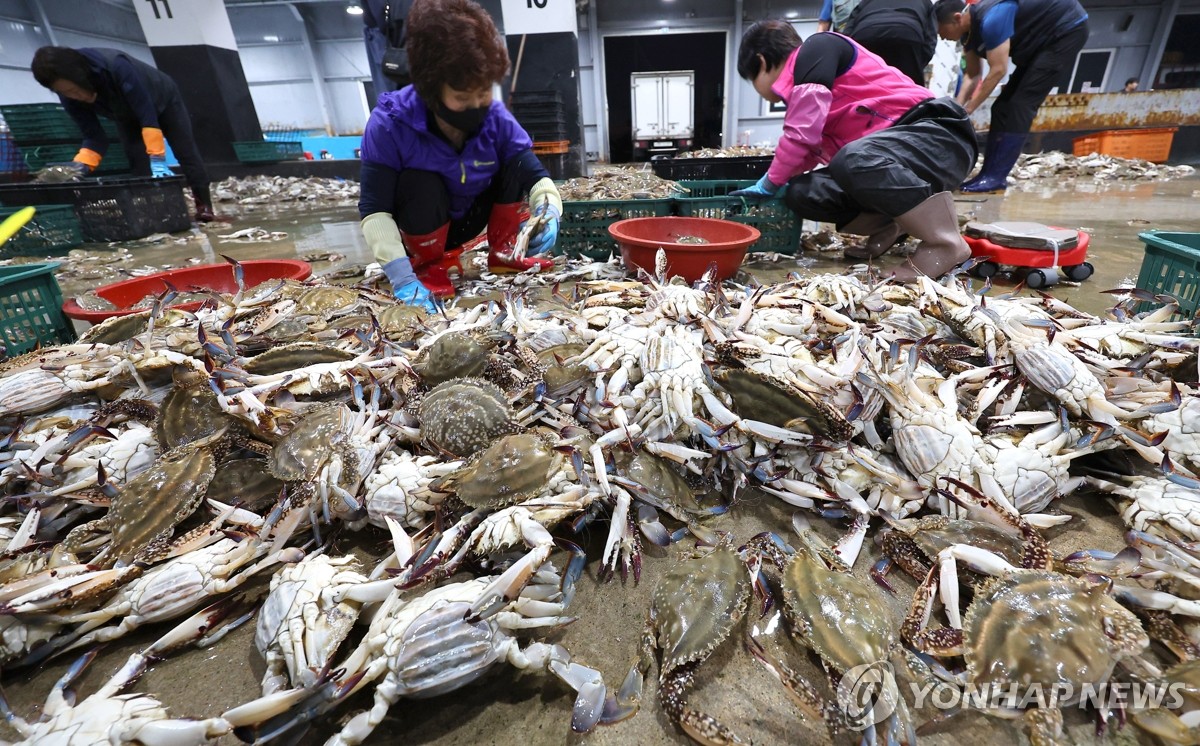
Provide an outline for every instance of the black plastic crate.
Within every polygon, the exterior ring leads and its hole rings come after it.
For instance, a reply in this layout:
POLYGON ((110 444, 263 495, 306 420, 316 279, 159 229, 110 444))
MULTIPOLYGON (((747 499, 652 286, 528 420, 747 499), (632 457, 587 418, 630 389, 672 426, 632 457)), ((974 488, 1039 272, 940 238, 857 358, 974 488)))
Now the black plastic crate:
POLYGON ((561 126, 523 127, 534 142, 556 142, 570 139, 565 125, 561 126))
POLYGON ((651 166, 654 173, 661 178, 673 180, 756 180, 765 174, 772 161, 772 156, 756 157, 698 158, 681 158, 659 157, 652 159, 651 166))
POLYGON ((513 107, 525 105, 548 104, 553 104, 562 105, 563 101, 560 92, 556 91, 520 91, 511 93, 510 102, 513 107))
POLYGON ((565 109, 561 103, 556 103, 550 104, 546 104, 524 104, 514 105, 512 111, 514 115, 519 118, 525 116, 565 116, 565 109))
MULTIPOLYGON (((0 114, 4 119, 14 141, 20 146, 59 143, 79 143, 83 137, 83 133, 61 104, 20 104, 0 106, 0 114)), ((101 116, 100 123, 110 141, 119 141, 115 122, 101 116)))
POLYGON ((0 204, 15 207, 50 204, 73 204, 85 241, 98 242, 134 240, 156 233, 186 230, 191 224, 183 191, 184 177, 153 178, 149 177, 101 177, 59 184, 38 184, 32 183, 0 185, 0 204))
POLYGON ((527 129, 534 127, 565 127, 566 123, 566 119, 565 114, 561 113, 528 115, 522 112, 515 115, 515 117, 520 124, 527 129))

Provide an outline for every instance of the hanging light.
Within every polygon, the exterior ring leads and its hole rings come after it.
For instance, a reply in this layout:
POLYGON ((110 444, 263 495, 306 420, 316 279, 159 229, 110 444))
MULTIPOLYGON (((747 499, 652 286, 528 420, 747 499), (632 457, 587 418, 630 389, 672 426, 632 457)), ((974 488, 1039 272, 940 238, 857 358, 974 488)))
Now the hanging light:
POLYGON ((356 15, 354 16, 362 15, 364 11, 361 6, 358 2, 351 2, 346 8, 346 12, 351 15, 356 15))

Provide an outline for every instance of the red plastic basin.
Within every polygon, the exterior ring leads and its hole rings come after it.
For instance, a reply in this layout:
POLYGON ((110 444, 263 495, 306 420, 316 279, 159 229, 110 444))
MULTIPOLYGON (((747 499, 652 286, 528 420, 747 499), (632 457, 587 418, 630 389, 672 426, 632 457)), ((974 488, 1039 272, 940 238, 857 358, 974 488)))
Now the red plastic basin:
MULTIPOLYGON (((117 306, 115 310, 95 311, 83 309, 73 297, 63 304, 63 311, 68 317, 95 324, 112 317, 133 314, 145 309, 129 308, 149 295, 158 295, 167 290, 167 281, 179 292, 191 292, 209 290, 230 294, 236 293, 238 289, 231 264, 221 263, 175 269, 102 286, 94 290, 95 294, 117 306)), ((298 260, 247 260, 239 263, 243 269, 244 283, 247 288, 275 279, 304 280, 312 274, 310 263, 298 260)), ((171 305, 171 307, 192 312, 199 309, 203 301, 171 305)))
POLYGON ((717 280, 728 279, 735 274, 750 246, 760 239, 760 231, 754 227, 726 220, 692 217, 644 217, 621 220, 609 226, 609 233, 619 244, 623 261, 627 269, 642 268, 653 275, 656 252, 660 247, 666 252, 668 276, 679 275, 689 283, 697 282, 713 261, 717 266, 717 280), (693 236, 708 240, 705 244, 677 243, 680 236, 693 236))

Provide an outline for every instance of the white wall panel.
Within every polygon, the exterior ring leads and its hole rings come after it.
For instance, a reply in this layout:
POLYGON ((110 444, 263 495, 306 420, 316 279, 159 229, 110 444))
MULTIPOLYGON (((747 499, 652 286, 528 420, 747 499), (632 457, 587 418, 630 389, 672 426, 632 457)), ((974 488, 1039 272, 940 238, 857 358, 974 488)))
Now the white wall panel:
POLYGON ((327 79, 354 77, 365 80, 370 79, 365 44, 361 39, 352 41, 319 41, 314 43, 314 49, 320 69, 327 79))
POLYGON ((323 119, 311 82, 250 85, 250 91, 262 126, 279 124, 302 129, 323 129, 323 119))
POLYGON ((367 120, 369 112, 366 107, 362 83, 354 80, 327 84, 327 89, 336 133, 340 135, 361 134, 367 120))

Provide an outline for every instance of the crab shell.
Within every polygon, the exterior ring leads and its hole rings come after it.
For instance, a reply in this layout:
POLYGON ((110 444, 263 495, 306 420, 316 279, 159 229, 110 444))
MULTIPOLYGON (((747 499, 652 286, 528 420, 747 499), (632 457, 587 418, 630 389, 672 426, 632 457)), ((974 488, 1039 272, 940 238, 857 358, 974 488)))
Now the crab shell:
POLYGON ((310 365, 325 363, 345 362, 354 358, 356 354, 331 346, 313 342, 295 342, 270 349, 248 360, 243 367, 249 373, 259 375, 271 375, 285 372, 310 365))
POLYGON ((1137 617, 1109 596, 1105 585, 1061 574, 1037 570, 1021 570, 988 580, 978 591, 964 618, 965 657, 969 681, 979 684, 1038 683, 1046 686, 1070 682, 1078 692, 1080 685, 1105 683, 1119 660, 1140 654, 1150 642, 1137 617))
POLYGON ((230 425, 230 418, 221 408, 216 394, 206 386, 181 387, 176 385, 162 402, 155 425, 155 434, 161 449, 166 450, 191 443, 214 435, 230 425))
POLYGON ((305 414, 289 432, 274 445, 270 470, 273 476, 286 481, 313 480, 327 461, 331 449, 343 441, 354 414, 343 403, 330 406, 321 406, 305 414))
POLYGON ((697 510, 701 508, 696 499, 696 491, 679 472, 672 468, 667 460, 657 457, 640 449, 634 452, 618 451, 614 452, 614 460, 618 473, 645 488, 650 495, 685 509, 697 510))
POLYGON ((741 559, 729 547, 719 547, 705 556, 679 564, 664 574, 654 591, 650 613, 650 622, 656 634, 656 643, 662 654, 660 681, 665 681, 674 670, 683 665, 704 660, 727 638, 744 613, 750 594, 750 580, 741 559))
POLYGON ((155 464, 126 483, 112 504, 106 518, 112 534, 108 555, 118 561, 125 561, 165 535, 196 509, 215 473, 216 460, 212 451, 203 440, 195 444, 176 449, 162 455, 155 464))
POLYGON ((418 371, 425 383, 431 386, 436 386, 457 378, 479 376, 484 372, 491 349, 485 344, 471 335, 460 332, 450 332, 439 337, 427 350, 427 354, 418 371))
POLYGON ((146 331, 151 311, 147 310, 141 312, 111 317, 90 328, 78 337, 78 342, 82 344, 117 344, 128 340, 146 331))
POLYGON ((748 369, 727 368, 714 374, 714 378, 731 395, 736 413, 744 419, 753 420, 838 441, 848 441, 853 434, 852 426, 840 413, 814 396, 777 378, 748 369))
POLYGON ((376 318, 384 335, 393 341, 412 341, 417 339, 426 331, 425 322, 429 319, 428 315, 424 310, 417 307, 399 303, 385 307, 376 312, 376 318))
POLYGON ((543 375, 549 397, 557 398, 569 394, 582 386, 591 375, 585 365, 565 363, 567 359, 576 357, 586 349, 586 345, 575 343, 565 343, 548 348, 536 354, 539 362, 547 367, 543 375))
POLYGON ((457 456, 469 456, 502 435, 512 432, 511 409, 503 392, 495 385, 478 378, 462 378, 441 383, 422 399, 418 412, 421 437, 441 449, 457 456))
POLYGON ((527 432, 504 436, 474 456, 470 463, 445 479, 440 489, 453 490, 458 498, 473 508, 500 508, 519 503, 537 496, 564 464, 565 457, 554 449, 550 440, 535 433, 527 432))
POLYGON ((856 666, 888 660, 896 641, 891 613, 886 602, 872 586, 847 572, 829 569, 824 561, 814 556, 807 547, 796 553, 786 567, 782 577, 787 614, 798 634, 813 651, 834 670, 844 672, 856 666))
POLYGON ((228 504, 240 503, 246 509, 253 512, 263 512, 277 500, 283 487, 283 482, 271 475, 267 461, 258 457, 232 460, 224 462, 208 485, 206 497, 228 504))
POLYGON ((342 310, 356 305, 359 301, 359 293, 353 289, 332 285, 322 285, 305 288, 296 299, 296 313, 304 315, 327 316, 330 312, 342 310))

